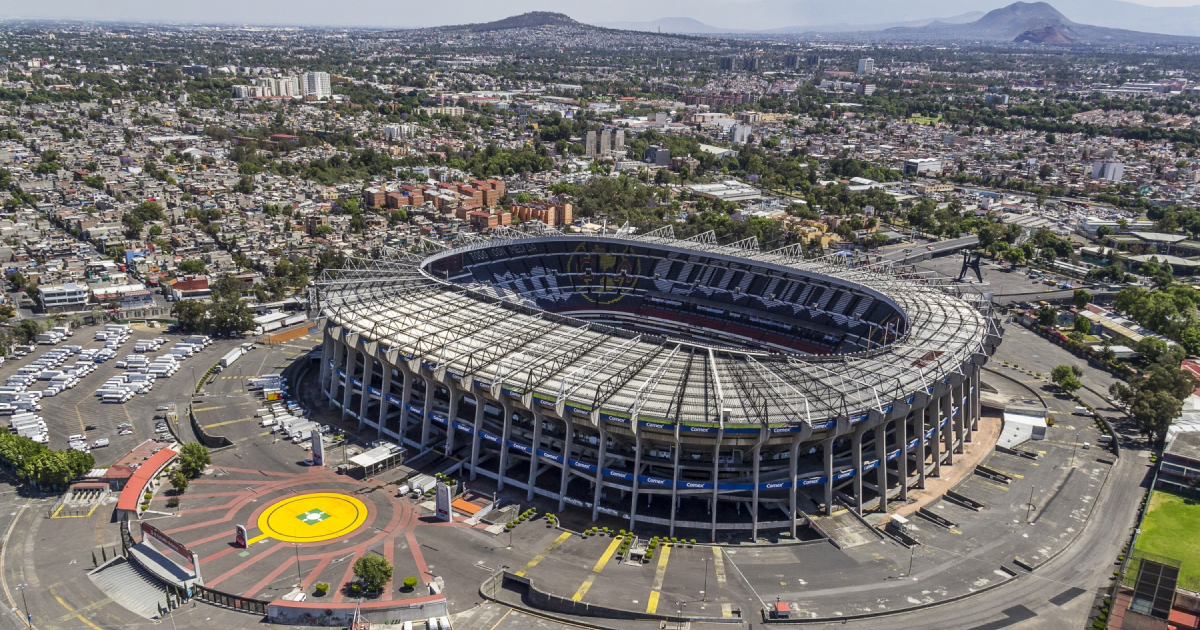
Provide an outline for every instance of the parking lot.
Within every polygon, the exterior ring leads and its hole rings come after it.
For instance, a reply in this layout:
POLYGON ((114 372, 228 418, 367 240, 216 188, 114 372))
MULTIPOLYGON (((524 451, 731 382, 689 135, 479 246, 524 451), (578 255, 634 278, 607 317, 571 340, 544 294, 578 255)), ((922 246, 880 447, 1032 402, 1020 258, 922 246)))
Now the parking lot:
MULTIPOLYGON (((220 357, 231 349, 242 344, 243 340, 218 340, 189 357, 179 359, 177 370, 161 373, 149 386, 126 384, 130 390, 143 392, 108 397, 109 403, 95 393, 114 377, 149 381, 144 372, 128 369, 123 361, 126 355, 144 356, 147 366, 139 369, 149 371, 149 364, 183 339, 186 335, 166 334, 162 328, 151 329, 141 324, 130 326, 126 339, 101 362, 99 353, 105 348, 106 340, 96 338, 96 332, 104 330, 102 326, 90 326, 75 330, 71 336, 54 345, 38 345, 23 357, 12 356, 0 366, 0 378, 7 382, 24 368, 39 367, 37 362, 55 351, 65 356, 42 365, 41 372, 61 372, 71 375, 72 385, 50 396, 45 392, 58 388, 49 380, 31 379, 23 392, 40 392, 41 396, 32 408, 17 411, 41 416, 49 448, 68 449, 72 436, 82 436, 89 447, 103 443, 96 440, 108 439, 107 445, 91 448, 98 466, 110 464, 130 448, 146 439, 157 436, 170 439, 170 433, 156 429, 155 415, 167 413, 166 407, 174 403, 184 409, 197 382, 220 357), (156 350, 140 353, 133 351, 137 343, 156 339, 162 340, 156 350), (79 347, 77 351, 62 351, 69 346, 79 347)), ((0 417, 0 424, 9 425, 12 417, 0 417)))

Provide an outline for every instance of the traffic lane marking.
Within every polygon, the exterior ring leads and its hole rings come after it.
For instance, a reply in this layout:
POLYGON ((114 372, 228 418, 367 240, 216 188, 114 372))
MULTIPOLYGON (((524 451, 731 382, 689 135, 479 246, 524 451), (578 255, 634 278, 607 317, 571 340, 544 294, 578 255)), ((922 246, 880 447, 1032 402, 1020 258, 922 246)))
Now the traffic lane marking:
POLYGON ((565 531, 553 541, 541 552, 535 556, 519 571, 515 575, 519 577, 523 577, 533 568, 543 560, 553 550, 564 543, 567 539, 571 537, 571 533, 565 531))
POLYGON ((656 613, 667 566, 669 559, 671 547, 665 545, 661 550, 650 597, 648 601, 646 612, 652 614, 656 613))

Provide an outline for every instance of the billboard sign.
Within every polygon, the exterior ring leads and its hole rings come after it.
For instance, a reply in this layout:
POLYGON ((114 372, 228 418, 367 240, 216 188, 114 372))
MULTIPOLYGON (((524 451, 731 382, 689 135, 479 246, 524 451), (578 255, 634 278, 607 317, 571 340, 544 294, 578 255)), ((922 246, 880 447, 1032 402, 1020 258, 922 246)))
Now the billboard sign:
POLYGON ((312 458, 313 466, 321 467, 325 467, 325 447, 322 439, 322 435, 319 428, 314 428, 311 435, 312 453, 312 458))
POLYGON ((445 521, 453 521, 451 510, 451 490, 450 486, 443 482, 438 482, 436 486, 436 513, 438 518, 445 521))
POLYGON ((164 545, 189 562, 191 562, 193 557, 193 552, 149 523, 143 521, 140 526, 144 536, 148 535, 164 545))
POLYGON ((235 525, 235 546, 241 548, 248 548, 248 538, 246 526, 238 524, 240 525, 235 525))

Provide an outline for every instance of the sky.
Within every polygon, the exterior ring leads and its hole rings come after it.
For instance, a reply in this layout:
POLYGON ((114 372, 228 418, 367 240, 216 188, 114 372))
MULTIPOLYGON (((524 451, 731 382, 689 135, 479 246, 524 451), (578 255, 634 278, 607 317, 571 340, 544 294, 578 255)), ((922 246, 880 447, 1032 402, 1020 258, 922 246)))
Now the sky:
MULTIPOLYGON (((576 0, 458 0, 453 3, 439 3, 426 0, 24 0, 0 0, 0 19, 27 18, 52 18, 162 22, 240 23, 292 25, 410 27, 484 22, 533 10, 548 10, 561 12, 588 23, 649 21, 665 17, 692 17, 714 25, 747 26, 736 22, 755 16, 767 21, 783 0, 576 0)), ((953 16, 975 9, 1002 6, 1008 0, 965 0, 950 4, 942 0, 877 0, 888 4, 912 7, 912 19, 953 16)), ((1148 6, 1198 6, 1200 0, 1125 0, 1148 6)), ((846 11, 840 21, 853 22, 856 15, 870 25, 870 12, 846 11)), ((801 4, 807 0, 793 0, 789 6, 801 4)))

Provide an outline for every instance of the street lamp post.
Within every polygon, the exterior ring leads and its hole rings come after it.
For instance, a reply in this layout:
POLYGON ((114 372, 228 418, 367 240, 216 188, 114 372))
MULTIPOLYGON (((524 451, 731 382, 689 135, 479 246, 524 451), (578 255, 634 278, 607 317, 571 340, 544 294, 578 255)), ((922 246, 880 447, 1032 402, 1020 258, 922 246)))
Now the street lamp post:
POLYGON ((704 561, 705 565, 704 588, 702 601, 707 602, 707 597, 708 591, 707 587, 708 575, 708 571, 710 559, 709 557, 705 557, 704 561))
POLYGON ((298 579, 297 586, 299 588, 303 586, 303 580, 301 572, 300 562, 298 552, 300 544, 298 543, 291 543, 295 551, 295 559, 298 579))
POLYGON ((191 370, 193 377, 193 397, 197 393, 199 388, 198 386, 198 382, 195 370, 195 365, 189 366, 191 370))
POLYGON ((1027 508, 1027 512, 1026 523, 1029 523, 1033 507, 1033 497, 1035 489, 1035 486, 1031 486, 1031 491, 1029 501, 1027 508))
POLYGON ((26 618, 28 629, 32 630, 31 619, 26 599, 25 590, 28 585, 25 583, 17 584, 15 588, 21 592, 23 606, 26 618))
POLYGON ((915 553, 915 545, 910 548, 910 560, 908 570, 905 577, 911 577, 912 574, 913 564, 915 553))

